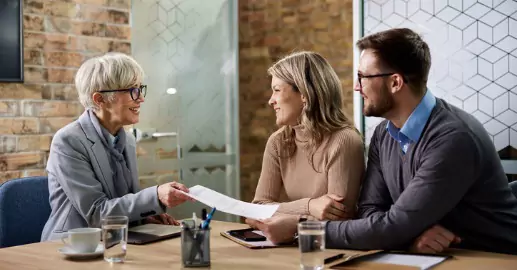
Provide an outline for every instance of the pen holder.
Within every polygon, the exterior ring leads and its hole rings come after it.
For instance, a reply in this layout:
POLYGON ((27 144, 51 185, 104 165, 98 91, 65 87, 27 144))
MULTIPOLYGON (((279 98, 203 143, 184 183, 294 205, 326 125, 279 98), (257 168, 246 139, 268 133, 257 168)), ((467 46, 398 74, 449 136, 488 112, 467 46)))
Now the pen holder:
POLYGON ((205 229, 193 228, 182 226, 181 237, 182 262, 184 267, 201 267, 210 266, 210 229, 205 229))

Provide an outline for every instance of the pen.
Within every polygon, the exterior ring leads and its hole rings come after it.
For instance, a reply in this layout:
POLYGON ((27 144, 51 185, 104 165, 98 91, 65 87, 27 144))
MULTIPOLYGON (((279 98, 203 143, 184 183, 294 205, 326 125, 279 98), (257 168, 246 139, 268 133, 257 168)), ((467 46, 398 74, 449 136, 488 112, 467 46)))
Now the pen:
POLYGON ((207 216, 207 212, 206 208, 204 208, 202 209, 201 218, 203 221, 206 220, 207 216))
POLYGON ((207 219, 203 222, 202 229, 207 229, 214 213, 216 209, 215 207, 214 207, 207 216, 207 219))
POLYGON ((343 253, 339 254, 338 254, 334 256, 324 259, 324 264, 328 264, 333 262, 344 257, 345 254, 343 253))

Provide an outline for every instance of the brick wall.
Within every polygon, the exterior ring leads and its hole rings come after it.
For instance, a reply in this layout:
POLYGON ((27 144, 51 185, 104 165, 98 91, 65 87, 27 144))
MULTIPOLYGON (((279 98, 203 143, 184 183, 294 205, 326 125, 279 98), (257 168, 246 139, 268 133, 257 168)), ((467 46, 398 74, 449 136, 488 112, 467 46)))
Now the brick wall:
POLYGON ((241 188, 241 198, 246 201, 252 200, 260 172, 264 147, 268 137, 276 129, 274 111, 266 105, 270 95, 270 81, 266 73, 267 68, 276 60, 295 50, 312 50, 320 53, 327 58, 342 80, 347 115, 352 119, 353 111, 352 97, 353 89, 353 57, 352 14, 352 0, 239 0, 239 93, 241 188))
POLYGON ((52 136, 57 130, 74 120, 82 113, 83 108, 77 100, 77 94, 72 84, 76 70, 86 58, 112 51, 130 53, 130 32, 129 16, 131 0, 23 0, 24 74, 25 80, 23 84, 7 83, 0 83, 0 183, 13 178, 36 175, 43 175, 52 136))

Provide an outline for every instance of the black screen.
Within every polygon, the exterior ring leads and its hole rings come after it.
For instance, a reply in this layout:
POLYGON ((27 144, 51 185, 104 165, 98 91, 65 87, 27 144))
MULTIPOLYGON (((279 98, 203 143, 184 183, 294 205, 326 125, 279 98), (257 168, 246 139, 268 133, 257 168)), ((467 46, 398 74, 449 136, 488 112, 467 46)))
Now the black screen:
POLYGON ((19 82, 23 81, 22 32, 21 0, 0 0, 0 82, 19 82))

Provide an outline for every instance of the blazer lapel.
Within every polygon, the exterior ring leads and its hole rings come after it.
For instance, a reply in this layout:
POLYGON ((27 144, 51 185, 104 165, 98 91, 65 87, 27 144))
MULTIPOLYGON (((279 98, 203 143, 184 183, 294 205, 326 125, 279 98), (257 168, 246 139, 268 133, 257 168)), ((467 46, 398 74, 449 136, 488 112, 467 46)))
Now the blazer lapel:
POLYGON ((93 155, 96 160, 91 162, 96 162, 101 169, 102 175, 103 176, 100 180, 108 187, 107 191, 110 198, 114 198, 115 190, 113 180, 113 174, 108 157, 108 155, 94 127, 89 118, 87 109, 79 118, 79 122, 81 125, 87 137, 93 144, 91 148, 93 155))

